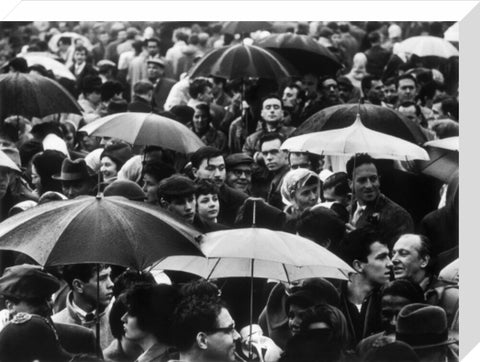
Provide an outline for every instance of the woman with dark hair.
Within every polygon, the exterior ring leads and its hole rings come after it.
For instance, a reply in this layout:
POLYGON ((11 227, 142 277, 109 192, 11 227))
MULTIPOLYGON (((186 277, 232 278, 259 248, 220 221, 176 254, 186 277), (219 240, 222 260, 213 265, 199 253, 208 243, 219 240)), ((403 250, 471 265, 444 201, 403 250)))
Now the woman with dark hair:
POLYGON ((210 110, 210 106, 205 103, 200 103, 195 106, 192 124, 192 130, 205 144, 205 145, 214 147, 225 153, 227 149, 227 140, 226 135, 222 132, 216 129, 211 125, 212 117, 210 110))
POLYGON ((53 150, 47 150, 37 154, 32 158, 32 182, 35 187, 35 190, 39 197, 44 193, 49 191, 53 191, 63 193, 62 188, 61 181, 53 179, 52 176, 60 173, 63 161, 66 157, 66 155, 59 151, 53 150))
POLYGON ((144 352, 137 358, 137 361, 148 362, 165 362, 169 360, 169 353, 172 316, 175 308, 178 302, 178 293, 175 288, 169 285, 136 285, 126 293, 126 301, 127 311, 122 318, 126 338, 140 345, 144 352))

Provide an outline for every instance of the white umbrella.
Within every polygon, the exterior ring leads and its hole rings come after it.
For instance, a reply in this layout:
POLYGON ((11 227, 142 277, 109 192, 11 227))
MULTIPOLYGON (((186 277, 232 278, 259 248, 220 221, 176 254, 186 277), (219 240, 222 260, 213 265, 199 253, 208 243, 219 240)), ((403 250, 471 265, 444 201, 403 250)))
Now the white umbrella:
POLYGON ((419 163, 420 171, 425 174, 432 176, 443 181, 443 182, 448 183, 454 173, 458 171, 459 167, 459 137, 457 136, 426 142, 424 145, 430 156, 430 162, 420 161, 419 163))
POLYGON ((457 22, 450 26, 444 33, 444 39, 450 42, 459 42, 459 22, 457 22))
POLYGON ((71 72, 65 65, 56 60, 51 56, 44 55, 45 53, 36 52, 32 53, 27 53, 20 55, 22 58, 26 59, 28 66, 31 66, 37 64, 44 66, 47 70, 51 70, 55 76, 61 78, 61 77, 66 78, 72 80, 76 80, 75 76, 71 72))
POLYGON ((132 112, 119 113, 100 118, 90 123, 79 130, 93 136, 118 138, 135 145, 154 145, 185 153, 194 152, 205 144, 189 129, 181 123, 169 118, 152 113, 132 112))
POLYGON ((400 160, 429 160, 428 153, 422 148, 408 141, 366 128, 362 123, 358 114, 355 122, 350 126, 345 128, 316 132, 289 138, 283 143, 282 148, 290 151, 303 152, 308 152, 323 155, 341 156, 354 155, 358 153, 367 153, 376 158, 400 160))
POLYGON ((415 36, 407 39, 400 43, 400 48, 403 52, 415 54, 420 57, 433 56, 444 58, 449 58, 453 56, 458 56, 459 54, 458 50, 448 41, 442 38, 437 37, 433 36, 415 36))
POLYGON ((459 151, 459 138, 460 137, 456 136, 455 137, 451 137, 430 141, 425 143, 424 146, 431 147, 439 148, 452 151, 459 151))

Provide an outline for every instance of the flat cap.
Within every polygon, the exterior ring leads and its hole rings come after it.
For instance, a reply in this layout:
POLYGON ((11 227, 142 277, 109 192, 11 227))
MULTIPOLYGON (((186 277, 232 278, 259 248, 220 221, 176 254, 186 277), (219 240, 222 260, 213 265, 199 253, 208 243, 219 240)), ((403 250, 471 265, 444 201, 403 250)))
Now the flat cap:
POLYGON ((161 58, 151 58, 147 60, 147 64, 151 63, 156 64, 162 67, 165 67, 166 65, 165 61, 161 58))
POLYGON ((180 175, 175 174, 161 181, 158 187, 158 195, 165 197, 171 197, 182 196, 194 193, 197 188, 196 184, 192 180, 187 177, 180 175))
POLYGON ((248 155, 244 153, 235 153, 227 156, 225 160, 226 168, 228 168, 229 169, 241 164, 253 164, 253 158, 248 155))
POLYGON ((52 275, 44 271, 42 267, 28 264, 23 264, 10 267, 6 269, 3 275, 0 279, 0 294, 6 297, 12 297, 18 299, 47 299, 51 297, 51 295, 59 289, 60 285, 59 281, 52 275))

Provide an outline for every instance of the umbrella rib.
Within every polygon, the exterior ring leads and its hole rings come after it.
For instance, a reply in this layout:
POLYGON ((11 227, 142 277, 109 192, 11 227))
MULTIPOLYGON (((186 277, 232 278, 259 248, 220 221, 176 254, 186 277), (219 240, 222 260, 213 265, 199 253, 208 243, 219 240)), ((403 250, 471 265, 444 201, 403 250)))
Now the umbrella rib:
POLYGON ((218 258, 215 264, 211 270, 209 274, 206 279, 209 280, 215 270, 218 265, 220 261, 220 258, 218 258))
POLYGON ((286 267, 284 263, 282 263, 282 266, 285 273, 286 279, 287 277, 287 282, 290 284, 291 283, 288 272, 287 273, 286 267))

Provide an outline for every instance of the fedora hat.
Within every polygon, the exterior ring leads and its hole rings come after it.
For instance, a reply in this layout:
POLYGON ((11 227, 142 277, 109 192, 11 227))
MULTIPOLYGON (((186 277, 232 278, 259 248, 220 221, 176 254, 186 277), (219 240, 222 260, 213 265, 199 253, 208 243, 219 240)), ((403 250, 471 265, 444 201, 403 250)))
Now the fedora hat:
POLYGON ((413 303, 402 308, 398 316, 396 328, 396 340, 404 342, 408 344, 414 349, 420 349, 437 347, 455 343, 458 341, 454 338, 449 336, 446 313, 441 307, 418 303, 413 303))
POLYGON ((95 173, 87 165, 84 159, 71 160, 67 158, 62 162, 61 173, 54 176, 53 174, 52 179, 63 181, 69 181, 86 180, 95 176, 95 173))

